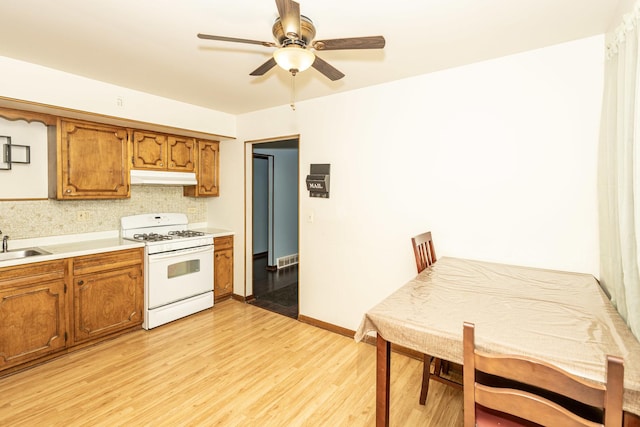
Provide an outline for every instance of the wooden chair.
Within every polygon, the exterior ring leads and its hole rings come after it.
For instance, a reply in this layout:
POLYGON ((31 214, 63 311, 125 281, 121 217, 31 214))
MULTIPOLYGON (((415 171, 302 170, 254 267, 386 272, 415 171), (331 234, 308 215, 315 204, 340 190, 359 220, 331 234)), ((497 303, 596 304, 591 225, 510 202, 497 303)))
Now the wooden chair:
MULTIPOLYGON (((456 382, 442 376, 443 373, 447 374, 449 370, 449 362, 426 354, 423 354, 423 377, 419 402, 423 405, 426 403, 430 380, 434 380, 462 390, 462 384, 456 382), (434 371, 432 374, 430 369, 432 361, 434 364, 434 371)), ((426 232, 411 238, 412 242, 418 274, 437 261, 431 232, 426 232)))
POLYGON ((522 356, 487 354, 475 349, 474 324, 465 322, 463 333, 464 359, 464 427, 505 426, 590 426, 621 427, 623 414, 622 407, 624 367, 622 359, 612 356, 607 356, 607 364, 606 385, 603 386, 588 382, 548 363, 522 356))
POLYGON ((436 257, 431 232, 426 232, 415 236, 411 239, 413 247, 416 263, 418 273, 419 273, 436 262, 436 257))

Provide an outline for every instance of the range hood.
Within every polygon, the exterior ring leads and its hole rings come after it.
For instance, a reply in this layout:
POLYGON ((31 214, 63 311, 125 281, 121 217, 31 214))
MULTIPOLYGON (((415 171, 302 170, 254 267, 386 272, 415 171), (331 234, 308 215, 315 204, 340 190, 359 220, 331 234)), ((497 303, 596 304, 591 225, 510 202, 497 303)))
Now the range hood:
POLYGON ((183 172, 156 171, 131 169, 131 184, 134 185, 138 184, 155 185, 196 185, 197 182, 195 173, 183 172))

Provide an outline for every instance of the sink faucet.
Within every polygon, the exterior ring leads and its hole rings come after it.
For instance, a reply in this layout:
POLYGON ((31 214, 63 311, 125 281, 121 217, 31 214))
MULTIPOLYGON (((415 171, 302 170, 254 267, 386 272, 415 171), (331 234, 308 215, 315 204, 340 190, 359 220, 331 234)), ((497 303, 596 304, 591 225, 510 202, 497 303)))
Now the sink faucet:
MULTIPOLYGON (((8 242, 9 236, 5 235, 2 240, 2 251, 3 253, 8 252, 8 242)), ((1 230, 0 233, 1 235, 1 230)))

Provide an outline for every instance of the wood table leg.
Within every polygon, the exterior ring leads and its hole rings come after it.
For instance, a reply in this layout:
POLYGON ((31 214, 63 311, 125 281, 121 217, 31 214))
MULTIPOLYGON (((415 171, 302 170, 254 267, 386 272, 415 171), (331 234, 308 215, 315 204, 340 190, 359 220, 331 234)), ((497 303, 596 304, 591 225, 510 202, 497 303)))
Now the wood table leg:
POLYGON ((389 403, 390 381, 390 343, 386 341, 378 332, 377 337, 377 347, 376 360, 377 364, 376 373, 376 427, 389 427, 389 403))

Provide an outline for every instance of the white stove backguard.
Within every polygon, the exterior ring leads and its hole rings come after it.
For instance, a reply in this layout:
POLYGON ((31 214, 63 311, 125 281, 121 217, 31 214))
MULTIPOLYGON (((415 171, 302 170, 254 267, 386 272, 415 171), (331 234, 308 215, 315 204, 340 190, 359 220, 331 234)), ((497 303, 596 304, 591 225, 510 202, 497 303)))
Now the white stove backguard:
POLYGON ((121 233, 123 238, 133 238, 133 234, 152 233, 158 233, 162 234, 177 230, 186 229, 188 225, 188 219, 186 215, 181 213, 153 213, 151 214, 144 214, 122 217, 121 220, 121 233))

